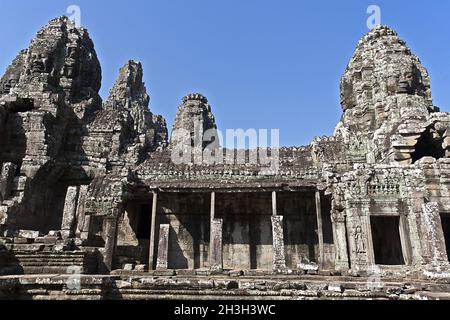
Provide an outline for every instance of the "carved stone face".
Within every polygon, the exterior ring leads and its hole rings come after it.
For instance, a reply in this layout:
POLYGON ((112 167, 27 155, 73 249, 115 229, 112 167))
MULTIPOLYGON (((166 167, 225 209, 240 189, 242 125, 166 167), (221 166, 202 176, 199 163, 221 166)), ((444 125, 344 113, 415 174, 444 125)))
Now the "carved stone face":
POLYGON ((9 94, 11 89, 15 87, 18 83, 19 81, 20 75, 14 73, 12 74, 11 74, 10 78, 6 80, 3 84, 1 89, 1 93, 5 94, 9 94))
POLYGON ((17 84, 17 80, 13 78, 5 82, 3 86, 3 93, 10 93, 10 90, 17 84))
POLYGON ((72 59, 76 59, 77 57, 77 48, 75 47, 69 47, 68 50, 68 55, 67 53, 68 58, 72 59))
POLYGON ((410 94, 414 93, 415 85, 415 79, 414 74, 411 69, 407 71, 403 72, 402 73, 399 79, 397 87, 397 93, 402 94, 410 94))
POLYGON ((42 54, 33 54, 32 57, 31 69, 33 74, 45 73, 45 67, 44 60, 42 54))

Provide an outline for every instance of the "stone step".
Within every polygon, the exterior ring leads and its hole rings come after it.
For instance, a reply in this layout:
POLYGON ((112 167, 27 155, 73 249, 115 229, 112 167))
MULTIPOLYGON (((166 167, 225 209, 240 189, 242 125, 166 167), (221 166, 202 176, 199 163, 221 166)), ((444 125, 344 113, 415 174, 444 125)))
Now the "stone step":
MULTIPOLYGON (((23 273, 26 274, 72 274, 73 272, 69 269, 67 267, 53 266, 24 266, 23 269, 23 273)), ((86 272, 85 271, 84 269, 82 273, 86 272)))
POLYGON ((35 259, 31 260, 26 260, 20 259, 22 260, 17 260, 17 263, 24 264, 50 264, 48 263, 56 264, 60 263, 61 264, 68 264, 66 263, 75 264, 82 264, 86 261, 84 259, 74 260, 41 260, 35 259))
POLYGON ((63 265, 70 264, 82 264, 86 262, 85 259, 73 260, 24 260, 20 260, 8 259, 10 260, 6 260, 0 261, 1 265, 8 264, 15 264, 13 263, 20 264, 39 264, 43 265, 54 264, 65 264, 63 265))
POLYGON ((19 259, 33 258, 40 259, 78 259, 83 258, 86 256, 84 255, 39 255, 31 254, 29 255, 10 255, 13 256, 19 259))
POLYGON ((85 256, 84 254, 76 255, 55 254, 32 254, 34 253, 26 255, 28 254, 23 255, 23 254, 17 255, 19 254, 14 254, 14 258, 15 257, 19 259, 26 258, 35 258, 46 259, 44 258, 53 259, 67 259, 65 258, 71 259, 84 258, 85 256))
POLYGON ((21 262, 17 265, 23 266, 35 267, 42 267, 49 266, 62 267, 81 266, 81 268, 84 264, 83 262, 79 263, 71 263, 67 262, 61 263, 62 262, 56 263, 51 262, 45 263, 25 263, 21 262))
POLYGON ((45 273, 54 274, 70 274, 75 271, 70 267, 76 267, 81 269, 82 271, 74 270, 78 272, 85 273, 89 270, 95 270, 97 265, 95 256, 86 252, 73 251, 57 253, 53 252, 16 252, 6 251, 0 253, 0 274, 41 274, 45 273))
POLYGON ((81 256, 86 255, 84 254, 86 253, 77 251, 75 252, 70 251, 56 252, 41 252, 31 253, 23 251, 14 251, 14 254, 17 255, 28 255, 32 254, 41 255, 50 255, 59 256, 63 255, 68 256, 74 256, 78 255, 81 256))

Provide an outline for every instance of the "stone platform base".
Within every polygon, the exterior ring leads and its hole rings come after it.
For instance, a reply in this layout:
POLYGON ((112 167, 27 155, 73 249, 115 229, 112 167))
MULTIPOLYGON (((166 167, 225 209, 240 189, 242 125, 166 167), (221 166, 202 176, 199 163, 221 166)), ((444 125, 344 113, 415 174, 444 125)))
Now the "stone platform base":
POLYGON ((115 300, 119 299, 128 300, 231 300, 301 300, 322 299, 345 300, 365 299, 400 300, 450 299, 450 281, 422 281, 386 279, 379 283, 369 278, 356 277, 296 276, 249 277, 245 276, 234 278, 227 276, 181 276, 162 277, 158 276, 90 275, 22 275, 0 277, 0 299, 57 300, 103 300, 108 299, 115 300))

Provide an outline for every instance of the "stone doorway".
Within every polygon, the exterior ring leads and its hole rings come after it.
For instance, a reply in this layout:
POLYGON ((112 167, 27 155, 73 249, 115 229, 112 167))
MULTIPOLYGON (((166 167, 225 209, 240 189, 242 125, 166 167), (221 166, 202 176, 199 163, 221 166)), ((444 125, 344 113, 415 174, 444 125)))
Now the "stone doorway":
POLYGON ((375 264, 380 265, 405 265, 405 258, 403 252, 400 231, 400 216, 371 216, 371 227, 375 264))

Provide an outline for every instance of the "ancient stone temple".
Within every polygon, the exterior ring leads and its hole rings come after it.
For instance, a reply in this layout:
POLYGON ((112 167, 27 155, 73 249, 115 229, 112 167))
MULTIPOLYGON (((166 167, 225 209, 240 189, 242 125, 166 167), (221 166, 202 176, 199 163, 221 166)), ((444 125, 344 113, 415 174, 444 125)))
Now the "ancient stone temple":
POLYGON ((279 160, 275 169, 260 162, 238 161, 208 163, 200 161, 175 161, 174 156, 192 148, 192 159, 210 149, 216 155, 250 158, 251 150, 225 150, 220 147, 213 110, 205 96, 195 93, 182 98, 170 138, 164 118, 151 112, 141 64, 130 60, 123 66, 106 102, 100 98, 101 68, 92 42, 86 30, 75 26, 63 16, 52 21, 40 31, 27 49, 20 52, 0 80, 0 297, 57 298, 89 298, 210 297, 249 297, 412 298, 443 296, 450 292, 450 114, 441 112, 433 105, 428 72, 395 32, 386 27, 377 27, 360 40, 341 80, 342 117, 331 137, 316 138, 309 146, 264 150, 279 160), (210 139, 194 139, 208 134, 210 139))

